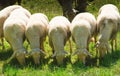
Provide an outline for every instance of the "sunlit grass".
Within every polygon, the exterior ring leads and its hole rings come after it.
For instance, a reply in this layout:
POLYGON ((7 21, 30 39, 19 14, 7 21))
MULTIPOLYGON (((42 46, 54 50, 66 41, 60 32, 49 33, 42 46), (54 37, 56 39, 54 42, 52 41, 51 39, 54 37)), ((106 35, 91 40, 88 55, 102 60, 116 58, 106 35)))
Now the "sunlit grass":
MULTIPOLYGON (((118 35, 118 49, 114 52, 111 54, 106 55, 103 60, 99 61, 99 66, 97 66, 96 63, 92 63, 92 64, 88 66, 83 65, 82 62, 78 61, 76 56, 72 56, 71 58, 71 62, 69 61, 67 61, 66 65, 60 66, 60 67, 53 63, 53 59, 51 58, 52 54, 51 48, 49 45, 48 38, 47 36, 45 43, 44 42, 45 50, 46 54, 47 52, 46 58, 41 60, 41 62, 38 66, 34 65, 32 58, 26 58, 26 65, 24 66, 20 66, 16 59, 13 59, 10 63, 3 66, 3 68, 4 76, 119 76, 120 74, 120 45, 119 47, 120 39, 120 32, 118 35), (93 64, 95 64, 95 65, 91 65, 93 64)), ((62 10, 60 6, 57 2, 57 0, 23 0, 22 2, 22 6, 29 10, 32 13, 43 13, 47 15, 50 21, 54 16, 61 15, 62 15, 62 10)), ((88 9, 88 11, 92 13, 97 17, 97 14, 99 7, 103 5, 103 4, 110 3, 116 4, 120 9, 120 5, 119 0, 96 0, 92 3, 88 3, 90 4, 87 9, 88 9)), ((12 54, 13 53, 11 48, 9 44, 6 41, 5 44, 5 50, 0 50, 0 61, 3 61, 9 58, 12 54)), ((90 43, 90 53, 92 54, 93 58, 95 58, 96 52, 95 53, 94 43, 90 43)), ((69 42, 67 42, 65 48, 65 49, 69 54, 70 56, 70 49, 69 42)), ((30 47, 26 41, 24 44, 24 45, 29 52, 30 48, 30 47)), ((73 41, 72 43, 72 52, 74 52, 76 47, 73 41)))

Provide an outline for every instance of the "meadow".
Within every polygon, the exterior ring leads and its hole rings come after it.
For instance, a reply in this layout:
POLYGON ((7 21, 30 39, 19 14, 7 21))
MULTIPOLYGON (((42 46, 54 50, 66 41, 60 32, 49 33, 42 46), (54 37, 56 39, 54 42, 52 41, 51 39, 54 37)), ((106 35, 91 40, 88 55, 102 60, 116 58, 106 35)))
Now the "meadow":
MULTIPOLYGON (((41 61, 39 65, 35 66, 31 58, 26 58, 26 65, 24 66, 20 66, 16 59, 14 59, 7 64, 3 65, 3 62, 9 58, 12 54, 13 53, 11 48, 9 44, 5 41, 5 50, 2 50, 1 45, 0 48, 0 76, 120 76, 120 33, 118 33, 117 40, 118 40, 117 43, 118 48, 113 53, 109 54, 107 54, 100 62, 97 58, 97 61, 92 60, 91 63, 90 62, 88 66, 83 65, 79 60, 78 62, 76 56, 72 56, 71 58, 68 57, 67 61, 66 59, 66 64, 61 66, 56 66, 58 65, 54 64, 52 57, 51 59, 52 52, 48 42, 48 38, 46 38, 46 40, 44 44, 45 48, 45 52, 48 54, 44 57, 46 58, 39 61, 41 61)), ((46 14, 48 16, 49 20, 54 17, 60 15, 62 15, 62 10, 60 6, 56 0, 22 0, 22 6, 29 10, 32 14, 34 13, 38 13, 38 12, 46 14)), ((97 17, 97 15, 99 8, 103 5, 107 3, 110 3, 115 4, 120 10, 120 1, 118 0, 94 0, 93 2, 89 2, 89 4, 87 8, 88 11, 92 13, 97 17)), ((95 52, 94 43, 90 43, 90 53, 92 54, 93 58, 94 60, 95 58, 95 52)), ((26 40, 24 43, 24 45, 26 48, 26 49, 30 50, 30 46, 28 44, 26 40)), ((65 50, 67 50, 67 52, 70 52, 69 44, 68 41, 65 47, 65 50)), ((72 41, 72 49, 74 52, 75 46, 75 45, 72 41)))

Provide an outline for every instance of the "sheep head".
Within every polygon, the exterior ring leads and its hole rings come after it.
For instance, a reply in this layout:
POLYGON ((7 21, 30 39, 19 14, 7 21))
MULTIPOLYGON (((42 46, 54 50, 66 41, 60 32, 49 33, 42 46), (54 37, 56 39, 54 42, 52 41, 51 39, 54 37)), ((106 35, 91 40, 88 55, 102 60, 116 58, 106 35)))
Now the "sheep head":
POLYGON ((63 59, 64 61, 65 55, 68 53, 66 51, 62 51, 58 52, 55 51, 55 52, 52 57, 56 57, 56 58, 58 65, 64 64, 63 63, 63 59))
POLYGON ((102 42, 98 41, 95 46, 98 52, 99 52, 100 58, 104 57, 107 52, 109 52, 109 54, 111 49, 109 43, 107 42, 102 42))
POLYGON ((32 49, 31 56, 32 54, 33 59, 35 64, 39 64, 40 63, 39 59, 40 61, 40 53, 43 54, 44 54, 46 53, 38 48, 36 49, 32 49))
POLYGON ((77 55, 79 60, 83 62, 84 65, 86 62, 86 57, 89 56, 91 57, 91 54, 86 50, 88 49, 76 49, 76 50, 73 54, 73 55, 77 55))
POLYGON ((21 49, 21 50, 14 51, 16 52, 15 55, 15 56, 20 64, 23 65, 25 64, 25 60, 26 50, 25 49, 21 49))

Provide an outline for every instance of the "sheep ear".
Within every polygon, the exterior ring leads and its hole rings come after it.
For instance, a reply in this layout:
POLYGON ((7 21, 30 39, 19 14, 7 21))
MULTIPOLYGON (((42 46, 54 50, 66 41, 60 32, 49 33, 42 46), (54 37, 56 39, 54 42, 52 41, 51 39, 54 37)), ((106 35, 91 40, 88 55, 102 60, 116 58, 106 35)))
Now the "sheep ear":
POLYGON ((56 51, 52 56, 53 59, 56 55, 56 51))
MULTIPOLYGON (((31 51, 26 55, 30 56, 28 55, 33 55, 35 52, 34 51, 31 51)), ((39 53, 40 53, 40 51, 36 51, 39 53)))
POLYGON ((67 54, 69 54, 65 51, 64 51, 61 53, 67 54))
MULTIPOLYGON (((69 53, 65 52, 67 51, 62 51, 62 55, 63 53, 64 55, 69 53)), ((56 56, 56 52, 51 56, 54 57, 56 56)))
POLYGON ((90 51, 89 53, 87 49, 85 49, 84 52, 84 54, 91 57, 92 55, 90 53, 90 51))
POLYGON ((40 50, 40 54, 41 53, 45 55, 47 54, 42 50, 40 50))
POLYGON ((76 52, 72 53, 73 56, 78 54, 79 51, 74 51, 76 52))

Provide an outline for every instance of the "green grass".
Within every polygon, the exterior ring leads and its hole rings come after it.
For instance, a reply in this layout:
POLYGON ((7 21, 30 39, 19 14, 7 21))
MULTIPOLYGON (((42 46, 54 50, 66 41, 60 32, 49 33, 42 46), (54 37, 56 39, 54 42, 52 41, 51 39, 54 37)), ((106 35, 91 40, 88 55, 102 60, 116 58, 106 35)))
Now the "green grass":
MULTIPOLYGON (((47 38, 45 43, 44 43, 47 54, 46 58, 43 60, 41 60, 41 62, 38 66, 34 65, 34 64, 31 58, 26 58, 26 65, 24 66, 20 66, 16 59, 13 59, 10 63, 3 66, 3 68, 4 76, 120 76, 120 32, 118 35, 118 49, 114 52, 111 54, 106 55, 103 60, 99 61, 99 66, 96 66, 96 63, 94 62, 89 65, 90 66, 85 66, 80 62, 76 60, 76 56, 73 56, 71 60, 72 62, 72 63, 68 60, 66 64, 66 65, 61 66, 57 66, 57 65, 53 63, 53 59, 51 58, 52 52, 48 42, 48 38, 47 38), (92 64, 94 63, 94 65, 92 64)), ((32 13, 36 13, 40 12, 45 14, 48 16, 49 20, 54 17, 58 15, 62 15, 62 10, 60 6, 57 2, 56 0, 23 0, 22 2, 22 6, 29 10, 32 13)), ((97 16, 98 9, 104 4, 108 3, 112 3, 116 5, 120 8, 120 4, 119 0, 96 0, 92 3, 89 3, 87 10, 92 13, 96 16, 97 16)), ((6 41, 5 43, 5 47, 6 49, 4 50, 0 50, 0 66, 2 66, 3 61, 4 61, 9 58, 12 54, 13 53, 11 48, 9 44, 6 41)), ((93 56, 93 59, 95 56, 95 49, 93 48, 94 44, 95 43, 91 43, 90 46, 90 51, 93 56)), ((65 51, 66 49, 69 53, 69 44, 68 41, 65 47, 65 51)), ((74 51, 75 48, 75 44, 73 42, 72 44, 72 50, 74 51)), ((28 43, 26 42, 25 41, 24 46, 27 47, 28 43)), ((28 51, 30 48, 30 46, 28 46, 28 51)), ((1 75, 1 71, 0 73, 1 75)), ((0 48, 1 49, 1 46, 0 48)))

